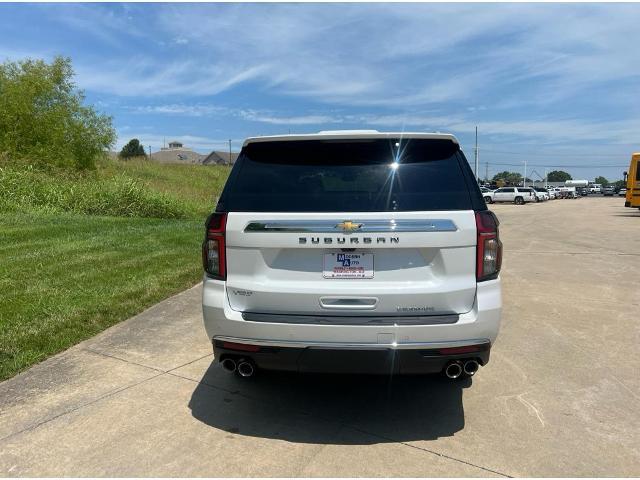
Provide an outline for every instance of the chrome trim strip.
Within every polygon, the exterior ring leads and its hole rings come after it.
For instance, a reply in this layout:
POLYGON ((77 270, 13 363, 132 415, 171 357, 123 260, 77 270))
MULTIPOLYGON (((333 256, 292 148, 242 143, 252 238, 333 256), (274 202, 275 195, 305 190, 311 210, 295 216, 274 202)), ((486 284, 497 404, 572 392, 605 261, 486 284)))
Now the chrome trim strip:
POLYGON ((431 342, 414 342, 383 344, 375 343, 335 342, 290 341, 284 340, 275 340, 253 339, 224 336, 214 336, 212 340, 216 340, 262 346, 305 348, 309 347, 313 348, 322 347, 320 348, 340 349, 391 349, 395 350, 404 349, 419 349, 446 348, 491 343, 489 339, 474 339, 455 341, 431 342))
POLYGON ((380 325, 390 326, 399 325, 432 325, 453 324, 457 322, 459 318, 458 314, 444 315, 418 316, 345 316, 323 315, 301 315, 271 314, 243 312, 242 316, 244 320, 254 322, 297 324, 324 325, 371 325, 375 326, 380 325))
POLYGON ((365 220, 352 220, 348 221, 338 220, 319 220, 315 221, 303 220, 270 220, 252 221, 248 223, 244 230, 246 232, 277 232, 300 233, 346 233, 401 232, 453 232, 458 230, 454 222, 449 219, 402 219, 394 220, 369 219, 365 220), (338 226, 347 222, 354 224, 357 228, 346 230, 342 229, 338 226))

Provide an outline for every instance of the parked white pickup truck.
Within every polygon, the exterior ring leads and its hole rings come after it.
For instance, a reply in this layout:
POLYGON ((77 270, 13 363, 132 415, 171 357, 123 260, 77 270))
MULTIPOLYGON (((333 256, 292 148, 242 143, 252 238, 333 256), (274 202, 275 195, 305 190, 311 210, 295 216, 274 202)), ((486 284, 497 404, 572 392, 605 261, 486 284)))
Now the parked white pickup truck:
POLYGON ((486 202, 486 203, 503 202, 508 202, 520 205, 524 204, 527 202, 535 202, 536 198, 531 188, 513 187, 503 187, 491 192, 482 194, 486 202))

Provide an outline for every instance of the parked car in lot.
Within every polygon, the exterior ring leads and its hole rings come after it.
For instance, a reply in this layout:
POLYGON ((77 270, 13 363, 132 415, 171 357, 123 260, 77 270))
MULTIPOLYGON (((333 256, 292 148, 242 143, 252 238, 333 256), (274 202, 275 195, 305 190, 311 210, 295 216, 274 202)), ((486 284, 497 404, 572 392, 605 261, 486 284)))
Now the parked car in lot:
POLYGON ((606 186, 608 187, 604 187, 602 191, 604 196, 614 196, 615 192, 615 187, 611 186, 606 186))
POLYGON ((627 192, 626 188, 621 188, 618 192, 618 196, 622 196, 622 197, 626 196, 626 190, 627 192))
POLYGON ((503 202, 508 202, 522 205, 527 202, 535 202, 535 196, 532 189, 520 187, 502 187, 492 192, 483 194, 486 203, 503 202))
POLYGON ((535 193, 537 202, 542 201, 546 201, 550 199, 549 193, 546 188, 540 187, 532 187, 535 193))
POLYGON ((247 138, 229 176, 214 212, 207 218, 202 253, 204 272, 202 301, 205 327, 217 360, 225 370, 250 378, 259 369, 307 372, 338 372, 394 374, 444 373, 449 379, 472 375, 489 361, 490 350, 498 334, 501 311, 500 271, 502 252, 496 216, 488 209, 457 140, 452 134, 384 133, 373 131, 348 131, 313 134, 247 138))
POLYGON ((554 198, 557 199, 561 198, 561 189, 558 187, 553 187, 548 190, 552 192, 553 192, 554 198))

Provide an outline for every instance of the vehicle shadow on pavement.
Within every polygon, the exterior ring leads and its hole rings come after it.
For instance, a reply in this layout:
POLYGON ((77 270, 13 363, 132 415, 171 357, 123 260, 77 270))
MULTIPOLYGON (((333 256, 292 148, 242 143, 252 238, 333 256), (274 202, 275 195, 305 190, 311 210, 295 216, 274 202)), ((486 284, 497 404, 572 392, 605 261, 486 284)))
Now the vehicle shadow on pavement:
POLYGON ((291 442, 322 444, 369 444, 429 440, 450 436, 464 428, 463 389, 471 386, 471 379, 449 380, 440 375, 424 376, 397 376, 393 377, 375 376, 331 375, 261 372, 248 380, 226 373, 215 361, 209 367, 193 393, 189 403, 193 417, 209 426, 238 435, 285 440, 291 442))

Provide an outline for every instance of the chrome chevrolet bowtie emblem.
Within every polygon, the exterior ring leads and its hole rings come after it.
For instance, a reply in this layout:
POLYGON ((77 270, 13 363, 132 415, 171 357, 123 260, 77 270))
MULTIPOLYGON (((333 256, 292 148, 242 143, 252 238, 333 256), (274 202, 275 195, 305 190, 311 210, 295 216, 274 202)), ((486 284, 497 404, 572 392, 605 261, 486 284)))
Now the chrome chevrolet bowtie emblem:
POLYGON ((340 229, 346 232, 351 232, 360 229, 363 225, 364 224, 355 223, 351 221, 345 221, 343 222, 338 224, 334 227, 340 229))

